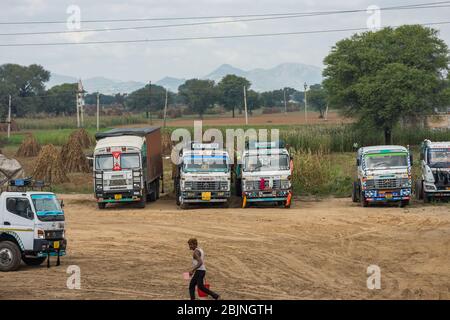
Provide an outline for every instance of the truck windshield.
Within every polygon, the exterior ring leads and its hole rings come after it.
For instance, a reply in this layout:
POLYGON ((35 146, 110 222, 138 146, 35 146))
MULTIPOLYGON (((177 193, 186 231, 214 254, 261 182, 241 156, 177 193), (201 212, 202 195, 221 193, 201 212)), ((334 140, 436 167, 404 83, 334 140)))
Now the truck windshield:
POLYGON ((442 148, 436 149, 438 148, 434 149, 429 149, 428 152, 428 162, 431 167, 438 168, 446 168, 450 167, 450 148, 442 148))
POLYGON ((400 152, 398 153, 387 153, 367 154, 365 157, 365 164, 366 168, 371 169, 382 169, 394 167, 406 167, 408 164, 408 160, 407 153, 400 152))
POLYGON ((132 153, 128 154, 123 153, 120 157, 120 165, 122 169, 129 169, 138 168, 140 167, 140 163, 139 154, 132 153))
POLYGON ((183 159, 184 166, 183 164, 183 170, 186 172, 227 172, 229 169, 228 158, 223 156, 188 156, 183 159))
POLYGON ((249 155, 245 156, 244 161, 244 171, 252 172, 257 171, 270 171, 285 170, 289 170, 289 157, 286 155, 263 155, 249 155))
POLYGON ((98 170, 112 170, 113 166, 113 159, 112 155, 99 155, 95 156, 95 169, 98 170))
POLYGON ((37 216, 40 221, 64 221, 64 214, 59 203, 54 194, 41 194, 39 195, 32 195, 31 197, 37 216))

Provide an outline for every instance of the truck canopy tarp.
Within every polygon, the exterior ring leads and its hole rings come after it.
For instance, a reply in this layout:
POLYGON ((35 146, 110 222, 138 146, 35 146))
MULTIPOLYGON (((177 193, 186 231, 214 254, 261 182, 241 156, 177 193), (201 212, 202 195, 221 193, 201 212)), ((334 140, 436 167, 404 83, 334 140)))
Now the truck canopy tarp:
POLYGON ((160 129, 160 127, 147 127, 145 128, 117 128, 104 132, 99 132, 95 134, 95 137, 97 141, 104 138, 109 137, 114 137, 127 135, 134 136, 139 136, 143 137, 147 135, 152 132, 156 131, 160 129))
POLYGON ((9 180, 13 179, 22 178, 24 177, 24 172, 20 163, 15 159, 9 159, 5 156, 2 154, 0 154, 0 186, 3 186, 7 184, 9 180))

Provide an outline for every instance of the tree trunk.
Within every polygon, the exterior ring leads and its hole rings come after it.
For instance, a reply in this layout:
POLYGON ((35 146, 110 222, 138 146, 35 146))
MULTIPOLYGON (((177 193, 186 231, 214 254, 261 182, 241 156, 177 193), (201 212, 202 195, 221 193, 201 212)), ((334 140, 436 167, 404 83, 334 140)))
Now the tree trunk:
POLYGON ((232 111, 232 118, 235 118, 235 109, 233 106, 232 111))
POLYGON ((388 145, 392 144, 392 135, 391 128, 384 128, 384 132, 385 144, 388 145))

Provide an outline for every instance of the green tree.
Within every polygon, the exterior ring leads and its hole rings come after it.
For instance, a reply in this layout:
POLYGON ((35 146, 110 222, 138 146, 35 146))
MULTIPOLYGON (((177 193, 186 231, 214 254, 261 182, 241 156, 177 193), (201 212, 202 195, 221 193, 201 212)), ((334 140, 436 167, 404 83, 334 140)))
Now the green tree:
POLYGON ((42 105, 42 100, 39 96, 45 94, 45 87, 44 83, 48 81, 50 77, 50 72, 44 69, 42 66, 34 64, 27 66, 23 66, 15 64, 4 64, 0 66, 0 95, 12 95, 12 112, 18 116, 22 116, 28 113, 32 113, 39 112, 42 105))
MULTIPOLYGON (((150 107, 150 112, 155 112, 163 109, 165 104, 165 100, 166 90, 164 87, 152 84, 150 93, 150 84, 147 84, 146 86, 131 93, 124 99, 126 107, 128 110, 144 112, 150 107)), ((168 104, 172 103, 174 100, 174 94, 170 92, 168 94, 168 104)), ((115 103, 122 104, 120 97, 119 98, 116 94, 115 99, 115 103)))
POLYGON ((319 118, 323 119, 324 117, 324 113, 325 113, 328 101, 327 100, 327 96, 326 92, 320 84, 315 84, 310 87, 310 89, 307 94, 307 98, 309 103, 312 107, 313 109, 318 111, 319 113, 319 118))
POLYGON ((227 110, 231 110, 233 118, 235 117, 235 109, 243 110, 243 93, 244 85, 249 91, 251 84, 246 78, 233 75, 226 75, 217 85, 220 98, 220 102, 227 110))
POLYGON ((183 84, 178 87, 178 93, 182 100, 189 108, 200 116, 200 118, 203 118, 203 115, 207 109, 213 106, 217 98, 217 94, 215 85, 213 80, 208 80, 190 79, 183 84))
POLYGON ((339 106, 345 115, 357 118, 360 124, 371 125, 384 131, 385 143, 392 143, 392 130, 402 117, 415 116, 420 115, 425 116, 434 112, 435 108, 439 108, 445 106, 445 77, 449 70, 449 60, 448 48, 444 41, 439 38, 437 30, 417 25, 406 25, 396 28, 385 28, 376 32, 367 32, 354 35, 350 38, 339 41, 332 49, 331 53, 325 59, 324 86, 333 105, 339 106))
POLYGON ((43 99, 43 107, 42 111, 46 112, 46 113, 58 115, 63 114, 75 114, 76 110, 76 93, 78 89, 78 84, 76 83, 68 84, 70 83, 64 83, 66 84, 57 85, 49 89, 46 93, 46 95, 43 99))

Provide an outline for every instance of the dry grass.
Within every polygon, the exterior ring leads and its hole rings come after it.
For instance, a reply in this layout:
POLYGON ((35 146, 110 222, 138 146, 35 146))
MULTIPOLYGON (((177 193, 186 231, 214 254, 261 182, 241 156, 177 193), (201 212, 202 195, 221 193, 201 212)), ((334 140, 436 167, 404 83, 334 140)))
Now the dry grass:
POLYGON ((41 149, 41 148, 36 138, 33 134, 28 134, 26 138, 23 141, 16 154, 16 156, 25 157, 34 157, 38 155, 41 149))
POLYGON ((43 180, 47 183, 57 184, 58 183, 68 182, 69 180, 66 174, 63 162, 60 154, 55 146, 51 145, 45 145, 41 150, 39 154, 32 174, 35 179, 39 180, 43 180))

